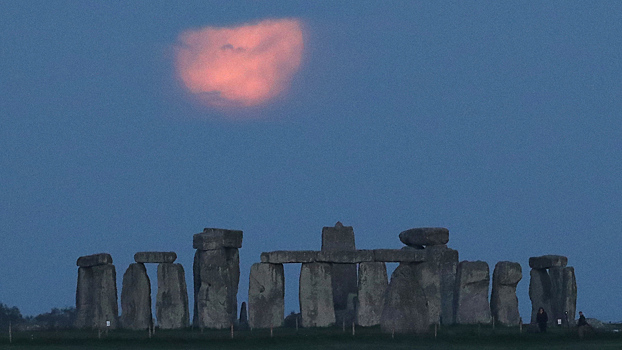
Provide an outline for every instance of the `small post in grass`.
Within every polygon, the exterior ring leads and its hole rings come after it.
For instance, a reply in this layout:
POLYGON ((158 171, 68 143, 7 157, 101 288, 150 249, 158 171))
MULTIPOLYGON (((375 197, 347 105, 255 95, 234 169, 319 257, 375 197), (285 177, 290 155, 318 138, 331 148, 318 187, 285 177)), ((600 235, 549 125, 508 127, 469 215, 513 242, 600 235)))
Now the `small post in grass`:
POLYGON ((492 328, 494 331, 495 327, 495 318, 493 315, 492 320, 492 328))
POLYGON ((353 320, 352 325, 352 336, 355 336, 355 323, 353 320))
POLYGON ((230 325, 230 336, 232 340, 234 337, 234 327, 232 322, 230 325))
POLYGON ((523 317, 519 318, 519 334, 522 334, 523 324, 522 318, 523 317))
POLYGON ((395 337, 395 331, 393 327, 392 332, 392 339, 396 338, 395 337))
POLYGON ((10 320, 9 323, 9 342, 12 343, 12 324, 10 320))
POLYGON ((435 340, 437 338, 437 334, 438 330, 438 328, 437 330, 438 326, 435 322, 434 327, 434 336, 435 340))
POLYGON ((298 322, 298 316, 296 316, 295 319, 296 328, 296 332, 298 332, 299 325, 298 322))
POLYGON ((270 336, 272 339, 273 335, 273 326, 271 326, 270 329, 270 336))
POLYGON ((342 332, 345 333, 345 319, 346 318, 342 319, 342 332))

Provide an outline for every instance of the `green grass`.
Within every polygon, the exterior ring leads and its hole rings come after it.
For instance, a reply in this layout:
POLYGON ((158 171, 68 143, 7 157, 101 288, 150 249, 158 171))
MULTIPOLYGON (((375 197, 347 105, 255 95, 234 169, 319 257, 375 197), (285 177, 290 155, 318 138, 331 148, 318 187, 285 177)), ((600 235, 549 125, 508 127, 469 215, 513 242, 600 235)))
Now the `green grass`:
POLYGON ((229 331, 203 331, 193 330, 159 331, 150 339, 146 331, 136 332, 118 330, 99 336, 97 331, 22 332, 13 334, 13 342, 9 344, 7 333, 0 336, 0 349, 277 349, 322 349, 335 350, 339 349, 354 350, 397 349, 461 349, 465 350, 490 349, 622 349, 622 333, 597 333, 580 340, 575 332, 565 329, 552 329, 546 334, 526 332, 519 334, 518 328, 498 328, 470 326, 455 326, 439 329, 436 339, 432 333, 420 336, 383 334, 378 327, 366 328, 357 328, 356 335, 352 336, 350 328, 344 333, 341 328, 313 329, 303 329, 297 330, 282 328, 274 329, 272 338, 269 330, 236 331, 232 340, 229 331))

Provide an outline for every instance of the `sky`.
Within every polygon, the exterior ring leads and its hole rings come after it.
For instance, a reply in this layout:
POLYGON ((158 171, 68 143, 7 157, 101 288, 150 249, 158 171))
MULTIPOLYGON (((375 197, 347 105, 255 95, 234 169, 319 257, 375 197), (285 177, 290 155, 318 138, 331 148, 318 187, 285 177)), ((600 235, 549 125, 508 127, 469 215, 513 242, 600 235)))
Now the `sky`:
MULTIPOLYGON (((564 254, 575 269, 578 287, 577 310, 605 321, 622 321, 622 80, 622 1, 535 1, 392 1, 305 2, 301 1, 120 1, 2 1, 0 26, 0 302, 19 307, 24 315, 36 315, 57 307, 74 306, 78 256, 110 252, 116 265, 119 297, 123 273, 138 251, 175 251, 185 270, 188 289, 192 291, 192 235, 210 227, 244 230, 244 240, 240 255, 239 303, 247 300, 248 272, 264 250, 320 250, 322 226, 332 226, 338 221, 354 228, 358 249, 401 248, 398 233, 411 227, 441 226, 450 229, 449 247, 459 251, 460 260, 484 260, 493 268, 498 261, 520 262, 524 273, 517 292, 522 320, 529 320, 529 256, 564 254), (254 88, 240 92, 202 81, 192 92, 181 74, 180 53, 189 46, 183 33, 222 28, 233 28, 292 20, 301 28, 302 45, 282 46, 276 39, 255 47, 276 47, 275 62, 260 57, 255 63, 269 65, 280 85, 268 85, 261 98, 244 99, 254 88), (282 58, 283 46, 300 55, 282 58)), ((286 313, 298 310, 298 265, 286 266, 286 313)), ((224 35, 223 54, 237 54, 238 43, 224 35)), ((153 286, 156 282, 155 266, 148 266, 153 286)), ((243 67, 252 58, 239 56, 243 67)))

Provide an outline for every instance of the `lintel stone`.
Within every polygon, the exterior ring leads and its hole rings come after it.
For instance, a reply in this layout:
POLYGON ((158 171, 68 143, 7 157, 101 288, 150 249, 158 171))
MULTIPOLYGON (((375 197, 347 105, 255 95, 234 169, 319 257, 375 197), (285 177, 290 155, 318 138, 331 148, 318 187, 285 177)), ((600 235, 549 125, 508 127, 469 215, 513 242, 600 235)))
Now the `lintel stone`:
POLYGON ((111 255, 107 253, 100 253, 86 256, 82 256, 78 258, 76 264, 80 267, 92 267, 102 265, 111 264, 113 263, 111 255))
POLYGON ((285 263, 301 263, 324 262, 338 264, 345 264, 367 262, 405 262, 409 263, 426 261, 426 255, 425 250, 377 249, 375 250, 334 251, 281 251, 263 252, 261 255, 261 262, 266 263, 280 264, 285 263))
POLYGON ((559 255, 543 255, 545 256, 533 257, 529 257, 529 266, 534 269, 547 269, 553 267, 564 267, 567 265, 568 259, 567 257, 559 255))
POLYGON ((193 248, 200 250, 213 250, 223 248, 242 248, 243 231, 237 230, 232 230, 213 228, 205 228, 202 233, 198 233, 193 236, 193 248))
POLYGON ((175 252, 137 252, 134 256, 135 262, 140 263, 172 263, 176 260, 177 256, 175 252))

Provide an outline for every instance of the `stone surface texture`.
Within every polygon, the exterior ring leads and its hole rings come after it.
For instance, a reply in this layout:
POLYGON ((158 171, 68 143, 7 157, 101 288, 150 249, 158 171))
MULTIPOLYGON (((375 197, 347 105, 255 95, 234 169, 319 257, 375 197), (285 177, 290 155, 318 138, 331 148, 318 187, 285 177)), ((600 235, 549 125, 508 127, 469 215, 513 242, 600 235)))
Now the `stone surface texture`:
POLYGON ((457 250, 447 248, 443 249, 442 246, 429 246, 428 249, 435 250, 440 250, 440 255, 441 293, 441 323, 447 325, 455 324, 454 303, 454 294, 456 279, 457 268, 459 261, 459 255, 457 250))
POLYGON ((301 266, 299 289, 299 299, 302 321, 302 327, 326 327, 336 323, 333 299, 331 275, 331 264, 325 263, 305 263, 301 266))
POLYGON ((194 322, 196 327, 220 329, 227 328, 237 320, 237 295, 240 273, 238 248, 221 248, 212 250, 196 250, 193 269, 195 286, 195 313, 194 322))
POLYGON ((156 299, 156 313, 158 325, 161 329, 179 329, 189 327, 189 318, 188 295, 184 269, 181 264, 165 263, 159 263, 157 270, 158 282, 158 287, 156 299))
POLYGON ((137 252, 134 256, 135 262, 140 263, 172 263, 176 260, 177 256, 175 252, 137 252))
MULTIPOLYGON (((344 226, 339 222, 333 227, 323 227, 322 232, 322 244, 320 256, 326 255, 330 255, 330 252, 340 252, 332 258, 346 258, 350 255, 356 258, 355 236, 352 226, 344 226)), ((350 263, 348 264, 334 264, 331 268, 331 274, 334 306, 335 310, 347 310, 348 294, 357 294, 357 267, 356 263, 350 263)), ((346 259, 345 262, 353 262, 352 259, 346 259)))
POLYGON ((382 331, 386 333, 412 333, 419 334, 427 332, 429 328, 429 319, 427 301, 423 289, 415 277, 416 264, 408 263, 402 263, 393 272, 387 291, 380 324, 382 331))
POLYGON ((447 228, 433 227, 426 227, 422 228, 415 228, 404 231, 399 234, 400 241, 408 246, 420 247, 421 246, 438 245, 447 244, 449 240, 449 231, 447 228))
POLYGON ((559 255, 543 255, 545 256, 533 257, 529 257, 529 264, 530 268, 535 269, 547 269, 553 267, 565 267, 568 261, 567 257, 559 255))
POLYGON ((507 326, 515 326, 519 324, 520 320, 520 316, 518 306, 518 299, 516 295, 516 288, 518 283, 522 278, 522 269, 519 263, 503 261, 496 264, 493 274, 493 278, 491 298, 491 313, 497 323, 507 326))
POLYGON ((284 269, 282 264, 255 263, 251 266, 249 278, 248 307, 249 316, 248 323, 251 328, 263 328, 280 327, 284 319, 284 269))
POLYGON ((549 318, 553 318, 553 323, 556 323, 556 319, 561 319, 564 325, 574 320, 576 307, 576 281, 574 273, 574 268, 570 267, 552 267, 549 269, 549 273, 551 284, 551 309, 549 312, 549 318))
POLYGON ((107 253, 100 253, 86 256, 82 256, 78 258, 76 264, 80 267, 92 267, 100 265, 112 264, 113 263, 111 255, 107 253))
POLYGON ((110 329, 117 329, 118 319, 117 288, 116 287, 116 273, 114 265, 110 264, 87 267, 79 267, 78 272, 78 278, 76 294, 76 318, 74 324, 76 328, 106 329, 106 322, 110 321, 110 329))
POLYGON ((536 324, 536 315, 539 308, 542 307, 549 315, 549 322, 554 323, 554 318, 551 312, 551 282, 550 277, 546 269, 532 269, 530 272, 529 296, 532 304, 531 323, 536 324))
POLYGON ((151 293, 151 284, 144 264, 140 263, 131 263, 123 276, 121 299, 121 303, 122 313, 120 319, 120 324, 122 328, 133 330, 145 330, 150 327, 152 320, 151 293))
POLYGON ((223 248, 242 248, 243 231, 212 228, 205 228, 204 231, 193 236, 193 248, 200 250, 213 250, 223 248))
POLYGON ((374 326, 380 324, 380 322, 385 301, 385 295, 388 285, 388 278, 385 263, 381 262, 365 262, 359 264, 358 275, 358 303, 356 309, 356 324, 365 327, 374 326))
POLYGON ((490 305, 488 299, 488 294, 490 278, 488 264, 483 261, 463 261, 458 264, 454 296, 455 320, 456 324, 487 324, 491 322, 490 305))
POLYGON ((407 247, 405 247, 410 249, 386 249, 366 250, 344 251, 274 251, 261 253, 260 262, 265 263, 281 264, 290 263, 303 263, 322 262, 338 264, 352 264, 366 262, 423 262, 426 258, 425 250, 411 249, 407 247))

